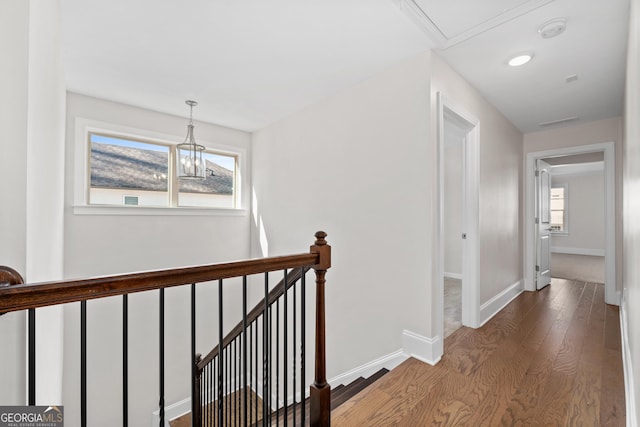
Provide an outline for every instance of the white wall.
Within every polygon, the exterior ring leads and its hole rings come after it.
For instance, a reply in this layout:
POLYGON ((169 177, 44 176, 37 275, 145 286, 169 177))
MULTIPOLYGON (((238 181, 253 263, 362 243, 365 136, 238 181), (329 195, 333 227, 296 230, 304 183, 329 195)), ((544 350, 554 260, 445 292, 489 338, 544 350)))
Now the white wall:
MULTIPOLYGON (((24 276, 26 268, 26 179, 27 104, 29 57, 29 2, 18 0, 0 2, 0 45, 2 73, 0 80, 0 122, 3 131, 0 135, 1 146, 0 165, 0 194, 2 201, 0 212, 0 233, 2 240, 0 247, 0 263, 16 269, 24 276)), ((0 334, 4 343, 0 348, 0 385, 0 404, 7 405, 24 404, 26 395, 25 378, 25 315, 21 312, 3 315, 0 319, 0 334)))
POLYGON ((490 104, 470 85, 438 56, 433 54, 432 69, 432 92, 439 91, 450 100, 480 121, 480 200, 479 205, 480 279, 480 303, 483 304, 523 278, 522 263, 522 203, 520 192, 522 185, 522 134, 497 110, 490 104))
MULTIPOLYGON (((75 128, 76 119, 81 118, 175 136, 178 143, 183 141, 188 119, 70 93, 67 98, 65 249, 65 274, 67 278, 84 277, 245 259, 249 257, 249 224, 248 205, 244 215, 194 216, 173 215, 168 210, 166 215, 107 215, 75 214, 73 209, 76 141, 75 128)), ((90 425, 119 425, 121 401, 121 298, 88 302, 89 365, 88 372, 90 425), (105 395, 111 399, 107 404, 105 395)), ((131 295, 130 300, 130 425, 148 425, 158 402, 158 294, 154 292, 131 295)), ((167 289, 166 322, 166 405, 175 403, 190 395, 189 288, 167 289)), ((65 305, 65 404, 70 425, 77 425, 79 413, 79 304, 65 305)), ((204 354, 210 350, 217 335, 217 314, 212 308, 217 302, 216 285, 199 285, 199 326, 197 351, 204 354)), ((249 150, 251 134, 197 121, 195 125, 199 141, 208 141, 249 150)), ((225 294, 225 303, 238 304, 241 289, 237 286, 225 294)), ((227 313, 225 327, 235 326, 235 316, 227 313)), ((248 155, 242 161, 251 162, 248 155)))
POLYGON ((444 180, 444 210, 445 214, 444 223, 444 274, 454 276, 462 274, 462 238, 463 186, 462 178, 463 174, 463 136, 454 130, 449 129, 445 121, 445 146, 444 159, 445 163, 444 180))
POLYGON ((640 360, 640 290, 640 222, 640 153, 640 97, 640 0, 631 0, 630 23, 628 47, 626 93, 625 102, 624 143, 623 157, 624 161, 624 213, 623 292, 622 311, 627 315, 623 322, 623 338, 626 342, 625 350, 627 397, 627 409, 628 425, 633 427, 640 425, 640 360), (634 391, 635 397, 629 394, 634 391))
POLYGON ((579 249, 573 253, 582 254, 589 252, 604 254, 605 247, 604 196, 604 176, 601 170, 596 172, 574 175, 552 175, 552 182, 553 186, 567 184, 567 189, 568 235, 552 234, 551 241, 552 248, 560 248, 562 252, 569 253, 573 249, 579 249))
POLYGON ((569 147, 587 145, 614 141, 615 151, 616 221, 616 253, 617 289, 621 289, 621 277, 619 273, 622 269, 622 148, 622 119, 617 117, 575 125, 529 133, 524 135, 524 148, 525 158, 527 153, 569 147))
MULTIPOLYGON (((3 55, 3 71, 0 122, 3 126, 2 153, 0 164, 0 192, 3 202, 0 217, 0 231, 3 237, 0 262, 16 269, 30 282, 62 278, 64 135, 64 76, 59 47, 60 33, 58 14, 60 2, 9 1, 1 3, 0 44, 3 55)), ((46 308, 37 311, 37 370, 38 374, 36 403, 45 405, 62 403, 62 308, 46 308)), ((0 318, 0 330, 3 335, 0 404, 25 403, 24 336, 24 313, 16 313, 0 318)))
POLYGON ((328 233, 327 242, 333 246, 332 267, 327 275, 327 373, 329 378, 402 348, 402 331, 406 329, 423 336, 431 336, 431 287, 435 210, 436 146, 429 139, 430 113, 429 54, 425 53, 400 63, 388 70, 254 133, 253 138, 253 190, 254 194, 252 251, 254 256, 273 255, 291 252, 311 243, 313 232, 321 229, 328 233))
POLYGON ((327 330, 328 376, 333 376, 401 348, 403 329, 433 340, 433 348, 437 348, 436 271, 437 193, 436 90, 442 91, 481 120, 481 245, 482 249, 481 294, 483 303, 522 279, 521 230, 522 134, 437 56, 426 53, 396 65, 391 69, 257 132, 253 136, 253 177, 252 252, 254 256, 286 253, 303 245, 315 229, 328 231, 328 242, 334 246, 333 265, 327 277, 327 330))

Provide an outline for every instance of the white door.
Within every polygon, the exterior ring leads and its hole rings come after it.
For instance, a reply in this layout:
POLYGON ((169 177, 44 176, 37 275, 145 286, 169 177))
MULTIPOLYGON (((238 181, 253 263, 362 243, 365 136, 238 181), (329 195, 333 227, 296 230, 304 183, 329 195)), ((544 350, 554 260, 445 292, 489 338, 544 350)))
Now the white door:
POLYGON ((551 283, 550 260, 551 244, 550 240, 551 224, 550 198, 551 180, 551 170, 550 165, 542 160, 538 159, 536 171, 537 196, 536 227, 536 288, 541 289, 551 283))

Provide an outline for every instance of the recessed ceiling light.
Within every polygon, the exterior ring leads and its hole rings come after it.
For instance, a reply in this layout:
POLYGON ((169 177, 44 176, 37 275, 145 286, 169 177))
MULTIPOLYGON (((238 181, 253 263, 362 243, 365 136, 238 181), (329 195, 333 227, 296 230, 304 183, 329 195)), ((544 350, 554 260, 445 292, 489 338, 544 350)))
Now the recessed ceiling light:
POLYGON ((508 62, 508 66, 509 65, 514 67, 523 65, 527 63, 532 59, 533 55, 531 54, 521 54, 511 58, 508 62))

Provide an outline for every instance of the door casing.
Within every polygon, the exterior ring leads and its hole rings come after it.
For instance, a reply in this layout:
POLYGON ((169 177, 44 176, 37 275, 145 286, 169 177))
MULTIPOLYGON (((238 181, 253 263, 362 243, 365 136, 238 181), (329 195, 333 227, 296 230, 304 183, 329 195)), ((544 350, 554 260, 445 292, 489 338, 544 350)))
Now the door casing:
POLYGON ((615 219, 616 205, 615 164, 615 146, 614 141, 594 144, 569 147, 527 153, 525 161, 525 241, 524 255, 525 281, 525 290, 532 291, 536 290, 535 281, 535 262, 536 258, 535 239, 535 168, 537 159, 595 152, 604 152, 605 208, 605 303, 619 306, 620 300, 620 294, 617 290, 616 257, 616 223, 615 219))
POLYGON ((479 166, 480 159, 479 140, 480 125, 479 120, 439 92, 437 96, 438 112, 438 230, 436 237, 437 250, 436 277, 436 335, 440 336, 438 354, 443 354, 444 294, 444 147, 445 142, 444 127, 445 119, 455 122, 457 126, 465 129, 466 135, 464 141, 463 154, 464 160, 463 171, 463 209, 462 228, 467 237, 463 241, 462 302, 462 324, 476 329, 480 324, 479 259, 480 255, 479 236, 479 166))

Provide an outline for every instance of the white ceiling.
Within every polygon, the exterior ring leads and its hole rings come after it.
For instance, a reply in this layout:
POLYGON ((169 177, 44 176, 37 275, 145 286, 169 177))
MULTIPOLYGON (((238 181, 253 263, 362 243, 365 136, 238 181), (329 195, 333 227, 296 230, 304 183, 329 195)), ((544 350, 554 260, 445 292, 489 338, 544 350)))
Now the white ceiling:
POLYGON ((250 131, 258 129, 382 71, 399 61, 435 47, 441 56, 524 132, 541 129, 539 123, 577 116, 583 122, 622 114, 622 105, 628 0, 348 0, 185 0, 61 0, 64 56, 68 90, 182 116, 189 115, 184 99, 196 99, 200 104, 194 111, 194 119, 250 131), (540 24, 561 15, 567 19, 567 31, 556 38, 544 40, 535 32, 540 24), (510 55, 528 50, 535 54, 533 62, 515 69, 505 65, 510 55), (579 80, 565 84, 566 75, 577 74, 579 80))

